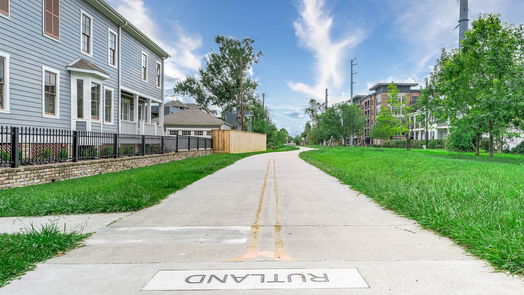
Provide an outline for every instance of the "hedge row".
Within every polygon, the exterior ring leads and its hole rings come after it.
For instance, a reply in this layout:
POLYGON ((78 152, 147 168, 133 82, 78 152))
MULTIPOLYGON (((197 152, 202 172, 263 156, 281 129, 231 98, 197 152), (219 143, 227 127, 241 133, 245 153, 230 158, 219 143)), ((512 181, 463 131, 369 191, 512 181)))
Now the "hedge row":
MULTIPOLYGON (((385 140, 382 145, 373 145, 376 147, 380 147, 382 146, 388 148, 406 148, 406 140, 385 140)), ((428 141, 428 147, 426 148, 433 149, 443 149, 446 147, 445 142, 443 139, 434 139, 428 141)), ((426 144, 425 140, 411 140, 410 143, 411 148, 422 148, 426 144)))

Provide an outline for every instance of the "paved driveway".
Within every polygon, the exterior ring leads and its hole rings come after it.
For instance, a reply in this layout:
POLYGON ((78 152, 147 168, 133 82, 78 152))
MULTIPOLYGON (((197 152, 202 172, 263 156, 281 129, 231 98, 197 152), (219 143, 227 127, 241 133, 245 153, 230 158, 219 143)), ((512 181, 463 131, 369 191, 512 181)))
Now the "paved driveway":
POLYGON ((158 205, 130 215, 98 232, 86 241, 86 246, 50 260, 22 278, 1 289, 0 294, 253 294, 520 294, 524 294, 524 283, 521 279, 494 272, 487 264, 472 257, 448 240, 420 228, 412 221, 382 209, 367 198, 299 159, 298 152, 283 152, 258 155, 244 159, 175 193, 158 205))

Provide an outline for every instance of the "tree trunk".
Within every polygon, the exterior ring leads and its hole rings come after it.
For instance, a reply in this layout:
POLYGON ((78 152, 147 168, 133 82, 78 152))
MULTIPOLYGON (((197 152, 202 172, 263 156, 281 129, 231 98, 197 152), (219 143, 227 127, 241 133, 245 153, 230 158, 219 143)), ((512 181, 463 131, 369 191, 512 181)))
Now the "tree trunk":
POLYGON ((429 138, 428 140, 429 134, 429 129, 428 116, 428 112, 426 112, 425 121, 425 145, 427 150, 429 143, 429 138))
POLYGON ((409 130, 406 136, 406 150, 408 150, 409 151, 411 147, 411 134, 409 133, 411 133, 409 130))
POLYGON ((475 156, 480 156, 480 139, 482 136, 482 134, 477 132, 476 134, 475 132, 475 138, 473 142, 473 149, 475 152, 475 156))
POLYGON ((493 127, 493 123, 490 122, 489 127, 489 149, 489 157, 492 158, 494 157, 494 148, 493 127))

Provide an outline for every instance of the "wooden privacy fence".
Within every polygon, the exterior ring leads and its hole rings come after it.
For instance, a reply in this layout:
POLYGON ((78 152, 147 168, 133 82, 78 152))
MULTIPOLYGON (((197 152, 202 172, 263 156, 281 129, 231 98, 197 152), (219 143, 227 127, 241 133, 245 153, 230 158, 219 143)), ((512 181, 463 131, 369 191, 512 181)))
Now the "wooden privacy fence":
POLYGON ((215 153, 242 153, 249 152, 266 151, 266 134, 263 134, 248 132, 233 130, 212 130, 212 135, 213 149, 215 153))

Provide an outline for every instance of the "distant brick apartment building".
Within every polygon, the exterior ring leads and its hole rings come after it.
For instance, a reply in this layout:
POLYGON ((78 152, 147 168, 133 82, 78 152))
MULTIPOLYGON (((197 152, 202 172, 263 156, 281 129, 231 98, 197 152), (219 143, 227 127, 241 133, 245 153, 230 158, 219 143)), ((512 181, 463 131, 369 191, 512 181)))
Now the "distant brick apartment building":
MULTIPOLYGON (((351 103, 359 105, 363 113, 366 117, 366 121, 363 135, 359 137, 354 138, 352 144, 357 145, 373 145, 373 140, 370 136, 371 130, 375 124, 379 112, 382 105, 386 103, 388 98, 388 86, 392 83, 379 83, 368 89, 374 93, 366 95, 356 95, 351 99, 351 103)), ((420 91, 412 88, 418 86, 418 83, 394 83, 398 88, 400 92, 399 95, 400 99, 409 105, 413 105, 420 95, 420 91)), ((349 140, 347 144, 351 143, 349 140)))

